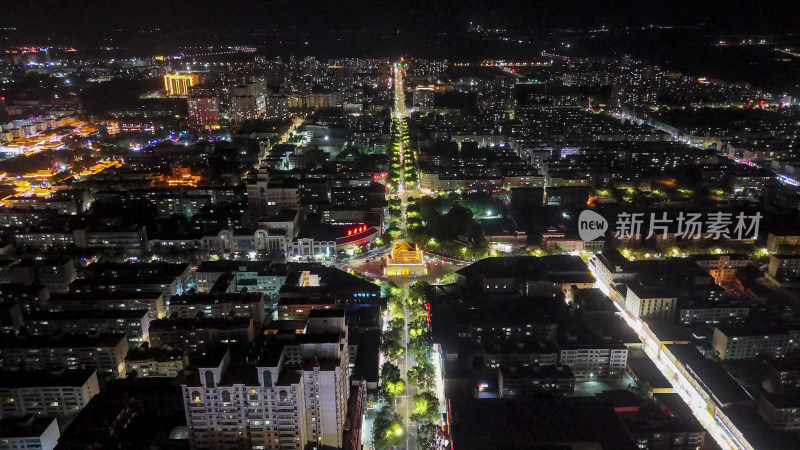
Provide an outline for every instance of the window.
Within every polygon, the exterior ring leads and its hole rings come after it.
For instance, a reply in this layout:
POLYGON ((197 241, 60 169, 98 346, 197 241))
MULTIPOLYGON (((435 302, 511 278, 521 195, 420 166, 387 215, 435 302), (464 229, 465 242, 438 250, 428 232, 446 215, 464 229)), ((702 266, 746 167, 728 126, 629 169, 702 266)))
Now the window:
POLYGON ((221 395, 221 399, 224 404, 230 404, 231 402, 231 395, 229 391, 222 391, 221 395))
POLYGON ((272 375, 270 371, 268 370, 264 370, 262 374, 263 386, 266 387, 271 387, 273 386, 272 379, 272 375))
POLYGON ((191 395, 193 403, 194 402, 200 402, 201 400, 200 393, 197 391, 193 391, 191 395))
POLYGON ((204 375, 205 379, 205 387, 208 388, 213 388, 215 387, 215 383, 213 371, 207 370, 204 375))

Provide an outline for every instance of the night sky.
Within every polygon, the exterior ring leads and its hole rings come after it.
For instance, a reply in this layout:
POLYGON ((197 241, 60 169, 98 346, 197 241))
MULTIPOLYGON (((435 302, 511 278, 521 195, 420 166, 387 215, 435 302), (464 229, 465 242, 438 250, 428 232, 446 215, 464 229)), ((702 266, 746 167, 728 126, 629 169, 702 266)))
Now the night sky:
POLYGON ((612 0, 548 1, 503 0, 497 1, 469 0, 350 0, 205 0, 90 0, 69 2, 61 0, 0 0, 0 25, 27 29, 56 28, 133 29, 176 26, 191 28, 262 28, 329 29, 368 28, 402 29, 408 31, 463 30, 470 21, 511 28, 542 29, 576 27, 658 24, 709 24, 729 33, 787 31, 800 29, 800 2, 791 0, 773 1, 616 1, 612 0))

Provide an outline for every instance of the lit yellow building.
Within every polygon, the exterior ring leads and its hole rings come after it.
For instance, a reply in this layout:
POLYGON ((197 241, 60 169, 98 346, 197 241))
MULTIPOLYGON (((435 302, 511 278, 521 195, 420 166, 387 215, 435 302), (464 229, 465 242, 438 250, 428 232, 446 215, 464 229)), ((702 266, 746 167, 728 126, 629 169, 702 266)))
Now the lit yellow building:
POLYGON ((404 241, 395 242, 389 256, 386 257, 384 271, 384 276, 421 275, 427 275, 427 268, 423 257, 423 253, 418 246, 413 247, 408 243, 404 241))
POLYGON ((198 183, 202 180, 202 176, 198 175, 192 175, 190 167, 177 166, 172 168, 172 173, 170 177, 163 175, 154 176, 151 180, 151 186, 156 187, 165 186, 173 187, 182 186, 197 187, 198 183))
POLYGON ((164 74, 165 90, 169 96, 187 96, 191 87, 199 84, 199 74, 164 74))

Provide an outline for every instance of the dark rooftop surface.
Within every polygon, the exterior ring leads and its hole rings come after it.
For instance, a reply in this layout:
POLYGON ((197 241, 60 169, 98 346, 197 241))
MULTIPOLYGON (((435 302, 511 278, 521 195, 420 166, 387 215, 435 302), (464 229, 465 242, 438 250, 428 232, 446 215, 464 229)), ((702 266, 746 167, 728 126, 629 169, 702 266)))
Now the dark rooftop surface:
POLYGON ((650 318, 646 318, 642 320, 659 341, 685 341, 690 342, 694 340, 691 329, 686 327, 657 320, 650 318))
POLYGON ((640 436, 664 433, 700 433, 705 431, 701 424, 693 417, 675 417, 667 415, 662 409, 655 405, 651 404, 646 404, 641 406, 639 411, 635 414, 629 415, 623 419, 627 428, 633 433, 640 436))
POLYGON ((63 386, 80 387, 96 372, 95 370, 81 369, 63 369, 59 371, 41 370, 30 371, 24 370, 8 370, 0 371, 0 385, 4 388, 37 387, 48 387, 63 386))
POLYGON ((728 257, 728 259, 736 261, 747 260, 751 259, 747 255, 741 254, 726 254, 722 255, 710 254, 695 254, 690 257, 696 261, 716 261, 722 259, 722 257, 728 257))
POLYGON ((344 309, 316 309, 310 311, 308 315, 309 319, 314 318, 344 318, 345 314, 344 309))
POLYGON ((270 261, 244 261, 218 260, 216 261, 205 261, 201 262, 196 271, 202 273, 208 272, 212 273, 227 272, 243 272, 256 273, 262 276, 276 275, 275 276, 285 275, 286 265, 282 264, 274 264, 270 261))
POLYGON ((547 276, 574 274, 581 274, 591 276, 588 268, 581 258, 577 256, 561 255, 539 257, 529 256, 485 258, 457 271, 459 275, 467 276, 480 275, 491 278, 521 278, 540 279, 547 276))
POLYGON ((235 303, 242 304, 246 304, 257 303, 263 299, 263 294, 259 293, 189 293, 172 296, 170 300, 170 305, 186 305, 209 304, 235 303))
POLYGON ((112 380, 86 405, 62 434, 57 448, 73 449, 94 447, 100 441, 113 448, 121 448, 123 443, 129 448, 150 448, 151 441, 159 434, 167 434, 176 426, 185 425, 181 391, 181 378, 139 377, 112 380), (115 423, 114 419, 127 410, 134 413, 127 417, 123 427, 121 423, 115 423))
POLYGON ((499 369, 504 379, 541 379, 548 378, 567 379, 574 378, 573 372, 569 366, 558 366, 548 365, 546 366, 529 366, 509 367, 503 366, 499 369))
POLYGON ((49 298, 48 302, 53 302, 91 300, 99 301, 106 300, 110 301, 119 300, 129 300, 134 299, 151 300, 155 300, 162 296, 162 293, 157 291, 126 291, 107 292, 97 292, 79 293, 75 292, 67 293, 52 293, 49 298))
POLYGON ((786 334, 790 330, 799 330, 800 326, 796 325, 792 326, 775 323, 749 323, 745 324, 735 323, 720 323, 715 327, 726 336, 760 336, 786 334))
POLYGON ((780 450, 795 450, 800 448, 800 439, 789 434, 790 433, 777 432, 757 413, 755 407, 751 405, 734 405, 724 408, 725 413, 729 419, 733 422, 751 446, 757 449, 780 450))
POLYGON ((183 351, 179 349, 177 350, 170 350, 158 348, 145 348, 141 347, 138 349, 129 351, 125 357, 125 361, 141 361, 152 360, 162 362, 179 360, 183 358, 183 351))
POLYGON ((19 283, 0 283, 0 294, 4 295, 13 294, 23 294, 38 293, 45 288, 43 286, 27 285, 19 283))
POLYGON ((196 318, 169 318, 153 320, 150 324, 150 331, 169 330, 193 330, 213 328, 214 329, 225 329, 246 328, 250 326, 252 319, 248 317, 220 318, 205 317, 200 317, 196 318))
POLYGON ((170 263, 164 262, 142 263, 135 263, 129 262, 125 263, 103 262, 99 262, 87 266, 85 270, 87 282, 95 281, 98 282, 113 282, 122 283, 126 282, 147 283, 147 282, 154 283, 164 280, 173 279, 183 274, 188 267, 187 263, 170 263))
POLYGON ((0 420, 0 438, 39 437, 56 418, 38 417, 29 415, 19 418, 5 418, 0 420))
POLYGON ((620 408, 635 407, 639 406, 641 402, 635 393, 625 389, 615 389, 611 390, 605 390, 595 396, 602 402, 610 405, 614 408, 620 408))
POLYGON ((91 336, 86 334, 71 334, 55 335, 39 335, 17 336, 13 337, 7 336, 0 337, 0 348, 7 349, 20 349, 29 348, 33 349, 50 348, 93 347, 114 347, 124 341, 127 347, 126 334, 120 333, 99 333, 95 336, 91 336))
POLYGON ((279 333, 284 332, 288 332, 295 333, 295 331, 299 329, 304 330, 307 324, 307 320, 301 319, 296 320, 275 320, 264 326, 264 331, 275 331, 279 333))
POLYGON ((573 301, 582 312, 616 312, 617 310, 612 300, 607 296, 599 288, 591 288, 589 289, 579 289, 573 292, 573 301))
POLYGON ((36 312, 26 316, 26 320, 37 321, 45 320, 52 321, 69 321, 92 320, 107 319, 111 320, 116 319, 140 319, 148 315, 148 309, 142 309, 126 310, 118 309, 106 309, 102 310, 63 311, 55 312, 36 312))
POLYGON ((317 291, 322 294, 329 296, 345 295, 350 294, 354 291, 369 293, 380 293, 380 287, 368 281, 338 269, 329 267, 316 263, 293 263, 289 265, 289 270, 285 284, 281 287, 280 292, 283 295, 291 293, 297 293, 317 291), (305 271, 309 272, 313 275, 319 275, 319 286, 300 286, 300 278, 305 271))
POLYGON ((695 379, 711 394, 717 404, 721 406, 752 400, 746 392, 734 379, 730 374, 717 364, 703 356, 697 348, 691 344, 667 344, 666 348, 689 372, 694 374, 695 379))
POLYGON ((190 362, 192 366, 203 368, 214 368, 219 367, 229 350, 227 347, 220 345, 216 345, 208 348, 202 353, 198 353, 190 355, 190 362))
POLYGON ((636 374, 639 379, 639 383, 647 381, 653 389, 662 389, 673 388, 669 381, 660 371, 655 365, 650 358, 646 357, 633 358, 629 357, 627 363, 631 370, 636 374))
POLYGON ((653 397, 657 404, 659 404, 665 412, 669 415, 677 417, 689 418, 694 417, 693 413, 690 408, 678 393, 654 393, 653 397))
POLYGON ((270 216, 267 216, 259 218, 259 222, 286 222, 294 220, 298 213, 298 209, 281 208, 279 212, 270 216))
POLYGON ((451 431, 454 448, 461 450, 510 449, 532 449, 544 444, 555 445, 559 443, 578 442, 598 442, 605 448, 623 450, 635 448, 625 435, 612 408, 590 397, 560 399, 550 398, 537 399, 534 404, 528 399, 453 399, 451 405, 452 414, 451 431))
POLYGON ((777 409, 793 408, 791 409, 800 408, 800 393, 795 392, 785 393, 770 393, 766 392, 761 395, 777 409))
POLYGON ((349 345, 357 345, 357 351, 355 365, 353 369, 352 378, 357 381, 363 379, 369 382, 378 382, 379 374, 379 356, 380 334, 380 330, 364 330, 349 333, 349 345))
POLYGON ((567 311, 567 306, 562 298, 552 297, 528 297, 509 299, 494 299, 489 302, 480 301, 475 303, 457 302, 432 302, 431 307, 432 333, 435 342, 453 344, 459 333, 466 332, 469 327, 511 326, 516 327, 529 324, 557 324, 567 311))
POLYGON ((351 329, 355 328, 362 329, 373 328, 380 329, 382 322, 382 318, 379 305, 360 305, 359 306, 349 308, 346 312, 347 324, 351 329))
POLYGON ((215 261, 204 261, 199 264, 196 270, 196 272, 204 273, 209 272, 213 273, 220 272, 224 272, 235 271, 238 266, 239 266, 239 262, 231 260, 217 260, 215 261))

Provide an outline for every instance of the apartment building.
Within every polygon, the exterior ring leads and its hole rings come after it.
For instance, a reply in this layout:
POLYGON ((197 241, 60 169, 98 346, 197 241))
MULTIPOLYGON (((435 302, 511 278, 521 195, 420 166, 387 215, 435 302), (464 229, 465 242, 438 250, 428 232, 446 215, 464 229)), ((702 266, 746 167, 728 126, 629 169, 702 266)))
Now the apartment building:
POLYGON ((28 335, 6 336, 0 339, 0 367, 5 368, 16 368, 23 367, 28 370, 43 370, 55 367, 80 368, 95 368, 99 376, 121 377, 125 375, 124 359, 129 347, 126 334, 112 334, 93 332, 89 334, 38 335, 28 335))
POLYGON ((349 392, 347 331, 343 310, 312 311, 305 333, 285 339, 269 339, 250 361, 232 361, 229 351, 209 352, 204 360, 192 362, 198 368, 193 379, 182 386, 191 448, 268 449, 341 448, 349 392))
POLYGON ((28 414, 50 416, 73 416, 79 412, 99 390, 97 371, 93 369, 68 369, 62 368, 55 370, 8 370, 0 371, 0 407, 3 417, 18 416, 23 416, 28 414))

